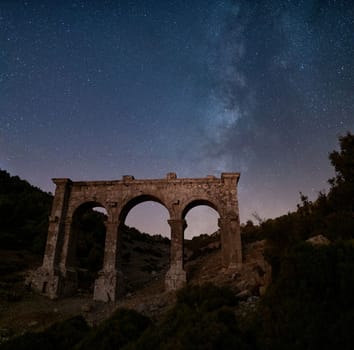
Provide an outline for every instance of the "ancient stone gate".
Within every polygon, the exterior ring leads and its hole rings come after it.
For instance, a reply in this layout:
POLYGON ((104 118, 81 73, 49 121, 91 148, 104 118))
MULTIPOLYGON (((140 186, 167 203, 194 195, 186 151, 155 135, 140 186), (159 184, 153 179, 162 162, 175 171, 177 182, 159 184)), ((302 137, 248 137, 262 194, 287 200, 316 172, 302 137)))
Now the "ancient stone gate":
POLYGON ((56 185, 55 195, 50 219, 45 253, 42 266, 35 271, 32 281, 32 286, 36 289, 52 298, 74 294, 77 289, 77 274, 75 268, 75 239, 72 226, 73 218, 76 212, 88 208, 101 207, 107 210, 106 233, 103 268, 99 273, 94 285, 94 299, 102 301, 115 301, 122 290, 123 277, 119 264, 120 245, 119 226, 123 224, 128 213, 135 205, 147 201, 155 201, 165 206, 169 213, 169 218, 168 222, 171 228, 170 267, 165 278, 165 285, 168 290, 178 289, 186 283, 186 274, 183 264, 183 242, 186 225, 185 217, 189 210, 199 205, 207 205, 216 210, 220 216, 219 223, 223 264, 227 268, 236 268, 242 264, 242 258, 237 188, 240 173, 222 173, 220 178, 209 176, 195 179, 177 178, 175 173, 169 173, 165 179, 155 179, 139 180, 131 176, 123 176, 122 180, 112 181, 94 181, 74 182, 66 178, 52 180, 56 185))

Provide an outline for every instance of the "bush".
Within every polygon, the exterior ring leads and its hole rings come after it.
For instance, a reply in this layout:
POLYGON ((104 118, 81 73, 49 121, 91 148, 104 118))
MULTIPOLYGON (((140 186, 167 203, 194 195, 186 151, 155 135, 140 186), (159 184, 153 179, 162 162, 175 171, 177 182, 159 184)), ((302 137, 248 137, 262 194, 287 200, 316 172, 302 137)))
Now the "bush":
POLYGON ((142 332, 152 323, 149 319, 133 310, 125 309, 118 309, 111 317, 102 323, 98 328, 94 330, 75 347, 75 350, 99 350, 97 349, 103 350, 120 349, 125 345, 141 336, 142 332))
POLYGON ((89 327, 81 315, 65 321, 55 324, 42 333, 27 333, 21 336, 15 338, 7 342, 0 346, 0 350, 26 350, 31 349, 42 350, 53 350, 70 349, 88 333, 89 327))
POLYGON ((27 249, 35 253, 42 253, 44 250, 48 227, 48 220, 53 196, 44 192, 16 176, 11 176, 6 171, 0 170, 0 246, 4 249, 27 249))
POLYGON ((234 294, 229 290, 225 288, 220 288, 210 285, 200 287, 196 286, 183 289, 178 293, 177 302, 174 308, 170 311, 161 324, 146 331, 138 341, 129 345, 126 349, 216 349, 249 349, 249 346, 243 337, 237 326, 233 308, 236 304, 236 300, 234 294))
POLYGON ((343 242, 328 246, 313 246, 307 243, 296 245, 282 260, 280 273, 278 278, 269 289, 262 305, 260 317, 262 319, 259 344, 264 344, 259 348, 272 349, 331 349, 335 348, 348 349, 352 348, 351 334, 354 317, 354 309, 350 306, 354 305, 354 245, 350 242, 343 242))

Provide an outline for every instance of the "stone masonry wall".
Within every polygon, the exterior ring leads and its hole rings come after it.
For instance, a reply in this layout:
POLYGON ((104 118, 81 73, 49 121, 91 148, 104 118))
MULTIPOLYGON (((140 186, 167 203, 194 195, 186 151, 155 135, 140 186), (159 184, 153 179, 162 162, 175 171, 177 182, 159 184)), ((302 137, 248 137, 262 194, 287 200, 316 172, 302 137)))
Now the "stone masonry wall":
POLYGON ((183 178, 179 179, 175 173, 168 173, 165 179, 153 179, 139 180, 131 176, 123 176, 122 180, 110 181, 84 181, 74 182, 69 179, 53 179, 56 189, 50 220, 46 249, 43 264, 35 273, 32 284, 36 289, 52 298, 75 293, 77 286, 77 276, 75 268, 75 244, 72 232, 72 219, 77 210, 84 207, 102 207, 106 209, 108 217, 106 225, 106 236, 103 268, 95 282, 94 295, 94 300, 115 301, 124 291, 123 280, 119 265, 120 243, 118 233, 120 224, 123 224, 130 210, 136 205, 145 201, 155 201, 161 203, 168 211, 170 216, 168 222, 171 228, 171 247, 170 268, 166 275, 166 288, 172 290, 181 288, 186 282, 186 274, 183 267, 183 247, 184 231, 186 227, 185 217, 189 210, 198 205, 207 205, 215 209, 220 216, 219 223, 221 238, 223 265, 230 269, 237 269, 242 263, 239 213, 237 195, 237 186, 240 173, 223 173, 219 179, 213 176, 194 179, 183 178))

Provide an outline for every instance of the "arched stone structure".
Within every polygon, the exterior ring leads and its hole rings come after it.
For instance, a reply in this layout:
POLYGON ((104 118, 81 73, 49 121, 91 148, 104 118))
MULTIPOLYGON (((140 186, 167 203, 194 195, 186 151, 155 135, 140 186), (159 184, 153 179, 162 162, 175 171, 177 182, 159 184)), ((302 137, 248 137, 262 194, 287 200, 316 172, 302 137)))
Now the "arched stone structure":
POLYGON ((215 209, 220 217, 219 222, 223 265, 227 268, 236 268, 242 264, 242 257, 239 214, 237 195, 237 186, 240 173, 222 173, 220 178, 209 176, 195 179, 177 178, 175 173, 169 173, 165 179, 138 180, 131 176, 123 176, 122 180, 112 181, 96 181, 74 182, 69 179, 53 179, 56 189, 49 224, 47 243, 42 266, 34 273, 32 284, 36 289, 52 298, 74 293, 77 287, 77 275, 72 263, 73 245, 72 222, 75 211, 84 206, 99 206, 106 209, 108 217, 106 224, 106 236, 103 268, 95 282, 94 293, 94 299, 104 301, 115 301, 123 289, 123 278, 119 264, 120 246, 119 227, 124 221, 128 213, 135 205, 148 200, 157 201, 166 207, 170 217, 168 221, 171 229, 171 239, 170 268, 166 275, 165 283, 168 290, 180 289, 186 282, 186 273, 183 266, 183 249, 184 231, 186 227, 185 217, 189 210, 198 205, 208 205, 215 209))

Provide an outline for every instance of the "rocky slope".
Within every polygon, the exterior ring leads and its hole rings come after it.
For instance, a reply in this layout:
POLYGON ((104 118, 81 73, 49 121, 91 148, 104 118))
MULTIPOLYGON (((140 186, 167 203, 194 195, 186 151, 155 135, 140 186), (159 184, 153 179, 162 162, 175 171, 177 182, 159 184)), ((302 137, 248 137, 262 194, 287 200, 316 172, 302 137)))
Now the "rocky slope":
MULTIPOLYGON (((164 292, 164 276, 168 268, 169 250, 169 241, 159 236, 149 236, 135 233, 131 235, 125 235, 124 242, 124 250, 122 256, 122 265, 127 293, 120 301, 114 304, 106 304, 94 302, 89 290, 83 290, 74 297, 56 300, 51 300, 27 290, 24 285, 24 281, 31 268, 40 263, 32 256, 28 256, 14 252, 7 252, 6 261, 22 262, 24 268, 19 267, 19 271, 13 271, 7 274, 3 271, 0 277, 1 298, 0 303, 0 341, 29 330, 34 331, 39 331, 51 324, 77 314, 83 314, 89 323, 94 325, 99 323, 110 315, 117 307, 125 307, 132 308, 154 320, 158 320, 175 302, 175 293, 164 292)), ((186 242, 185 267, 190 284, 214 283, 220 286, 227 286, 233 289, 243 303, 239 303, 241 307, 246 308, 249 303, 253 304, 264 291, 270 280, 271 271, 263 256, 265 241, 257 241, 244 247, 244 263, 241 269, 230 271, 224 269, 221 264, 221 253, 218 233, 211 236, 203 235, 186 242)))

